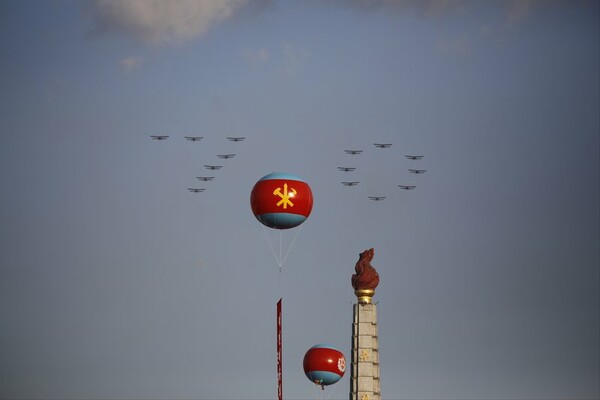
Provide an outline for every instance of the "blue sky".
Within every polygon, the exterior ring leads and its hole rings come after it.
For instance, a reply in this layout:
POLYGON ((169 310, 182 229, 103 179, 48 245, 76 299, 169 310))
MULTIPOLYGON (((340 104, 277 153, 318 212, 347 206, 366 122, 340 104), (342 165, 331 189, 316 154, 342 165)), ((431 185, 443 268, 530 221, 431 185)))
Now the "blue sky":
MULTIPOLYGON (((337 346, 349 359, 353 295, 350 280, 359 252, 375 247, 374 265, 382 280, 377 290, 383 398, 392 399, 595 399, 600 395, 600 282, 599 5, 593 1, 372 1, 323 2, 165 1, 0 1, 0 118, 1 124, 0 175, 3 185, 0 201, 0 399, 263 399, 276 397, 275 302, 283 296, 284 330, 284 398, 302 399, 320 396, 302 372, 302 356, 312 345, 325 342, 337 346), (311 184, 315 208, 299 232, 280 273, 267 240, 278 246, 278 233, 263 229, 250 211, 249 198, 254 182, 272 171, 294 173, 311 184), (209 174, 203 165, 222 163, 212 182, 200 183, 195 177, 209 174), (227 142, 226 136, 246 136, 244 143, 227 142), (407 161, 405 154, 424 154, 422 161, 407 161), (152 134, 171 135, 165 142, 150 140, 152 134), (344 149, 363 149, 361 156, 346 155, 344 149), (375 142, 393 143, 390 149, 375 149, 375 142), (237 153, 231 161, 216 158, 222 153, 237 153), (205 193, 189 193, 186 187, 205 187, 205 193), (356 187, 341 186, 343 180, 361 181, 356 187), (414 167, 428 170, 421 176, 408 173, 414 167), (417 185, 414 191, 399 190, 400 184, 417 185), (205 137, 200 143, 183 140, 194 135, 205 137), (356 167, 354 172, 339 172, 337 166, 356 167), (367 196, 386 196, 382 202, 371 202, 367 196)), ((349 382, 347 375, 325 394, 334 400, 348 398, 349 382)), ((284 245, 290 244, 296 231, 281 234, 284 245)))

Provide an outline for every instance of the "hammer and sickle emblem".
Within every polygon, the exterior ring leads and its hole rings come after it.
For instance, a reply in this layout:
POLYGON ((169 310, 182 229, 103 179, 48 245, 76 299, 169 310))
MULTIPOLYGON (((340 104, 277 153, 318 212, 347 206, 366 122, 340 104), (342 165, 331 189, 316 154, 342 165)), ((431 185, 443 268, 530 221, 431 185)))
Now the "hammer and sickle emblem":
POLYGON ((285 210, 289 204, 290 208, 291 207, 295 206, 294 205, 290 199, 290 198, 295 196, 297 193, 295 189, 291 188, 290 187, 291 192, 288 193, 288 187, 287 183, 284 183, 284 185, 283 194, 280 187, 274 190, 273 195, 279 196, 282 199, 276 204, 278 207, 282 205, 285 210))

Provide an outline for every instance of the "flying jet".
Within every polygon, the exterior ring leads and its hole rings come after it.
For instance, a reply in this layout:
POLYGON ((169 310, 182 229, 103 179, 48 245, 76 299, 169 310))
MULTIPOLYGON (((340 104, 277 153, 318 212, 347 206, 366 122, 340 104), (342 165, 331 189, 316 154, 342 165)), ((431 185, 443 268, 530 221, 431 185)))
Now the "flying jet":
POLYGON ((189 192, 198 193, 203 192, 206 190, 203 188, 187 188, 189 192))
POLYGON ((401 189, 406 190, 411 190, 416 188, 416 186, 412 185, 398 185, 401 189))
POLYGON ((235 142, 239 142, 245 140, 245 137, 227 137, 227 140, 235 142))
POLYGON ((210 181, 214 179, 215 178, 211 176, 203 177, 205 176, 201 176, 196 178, 201 181, 210 181))
POLYGON ((409 172, 415 174, 422 174, 426 172, 426 170, 422 169, 409 169, 409 172))
POLYGON ((220 154, 222 155, 218 155, 216 156, 222 159, 229 159, 234 157, 236 155, 234 154, 220 154))
POLYGON ((337 166, 338 170, 346 172, 350 172, 355 170, 357 168, 351 167, 338 167, 337 166))
POLYGON ((341 185, 348 186, 355 186, 359 184, 359 183, 360 182, 356 181, 347 182, 349 181, 345 181, 341 182, 343 184, 341 185))
POLYGON ((185 136, 184 138, 189 141, 199 141, 203 139, 203 137, 201 136, 185 136))
POLYGON ((347 154, 358 155, 356 154, 360 154, 364 151, 362 150, 344 150, 347 154))
POLYGON ((369 199, 375 201, 381 201, 385 199, 387 197, 383 196, 369 196, 369 199))
POLYGON ((405 155, 406 158, 412 160, 419 160, 423 158, 423 156, 421 155, 405 155))
POLYGON ((374 146, 380 148, 388 148, 392 146, 392 144, 387 143, 383 144, 385 143, 374 143, 374 146))
POLYGON ((204 165, 205 167, 206 168, 210 170, 218 170, 222 168, 222 166, 216 165, 204 165))
POLYGON ((157 140, 159 141, 168 139, 170 137, 167 135, 151 135, 150 137, 155 140, 157 140))

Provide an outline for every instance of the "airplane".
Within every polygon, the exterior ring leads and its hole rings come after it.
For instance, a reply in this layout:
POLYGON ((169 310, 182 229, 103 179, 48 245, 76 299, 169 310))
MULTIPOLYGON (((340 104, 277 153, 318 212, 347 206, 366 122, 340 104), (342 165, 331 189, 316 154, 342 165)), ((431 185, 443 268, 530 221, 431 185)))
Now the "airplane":
POLYGON ((206 177, 202 176, 201 177, 197 177, 198 180, 203 181, 210 181, 214 179, 214 177, 210 176, 206 177))
POLYGON ((236 155, 234 154, 220 154, 222 155, 218 155, 216 156, 222 159, 227 159, 232 158, 236 155))
POLYGON ((210 170, 218 170, 222 168, 222 166, 214 165, 204 165, 205 167, 206 168, 210 170))
POLYGON ((362 150, 344 150, 347 154, 351 154, 353 155, 360 154, 364 151, 362 150))
POLYGON ((351 167, 338 167, 337 166, 338 170, 346 172, 354 171, 357 168, 351 167))
POLYGON ((374 147, 375 146, 379 148, 388 148, 392 146, 392 144, 385 143, 387 144, 379 143, 374 143, 374 147))
POLYGON ((201 136, 185 136, 184 138, 189 141, 199 141, 203 139, 203 137, 201 136))
POLYGON ((188 188, 187 187, 188 191, 195 193, 199 193, 205 191, 205 189, 203 188, 188 188))
POLYGON ((369 196, 369 199, 375 201, 380 201, 385 199, 387 197, 383 196, 369 196))
POLYGON ((409 172, 416 174, 422 174, 426 172, 426 170, 420 169, 409 169, 409 172))
POLYGON ((416 188, 416 186, 412 185, 398 185, 401 189, 406 190, 411 190, 416 188))
POLYGON ((245 137, 227 137, 227 140, 235 142, 239 142, 245 140, 245 137))
POLYGON ((170 137, 167 135, 150 135, 150 136, 152 139, 162 141, 160 140, 165 140, 170 137))
POLYGON ((423 158, 423 156, 422 155, 416 156, 418 155, 405 155, 406 158, 412 160, 419 160, 423 158))
POLYGON ((358 181, 354 181, 350 182, 344 181, 345 182, 340 182, 345 186, 354 186, 359 184, 359 182, 358 181))

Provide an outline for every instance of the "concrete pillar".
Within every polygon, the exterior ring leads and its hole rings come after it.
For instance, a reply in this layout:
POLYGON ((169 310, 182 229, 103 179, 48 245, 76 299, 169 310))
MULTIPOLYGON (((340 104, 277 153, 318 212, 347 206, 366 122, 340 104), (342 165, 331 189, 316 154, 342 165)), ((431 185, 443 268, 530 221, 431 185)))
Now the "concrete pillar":
POLYGON ((359 303, 353 305, 352 343, 351 357, 350 400, 381 400, 380 389, 379 348, 378 343, 377 312, 375 304, 369 304, 359 303))

